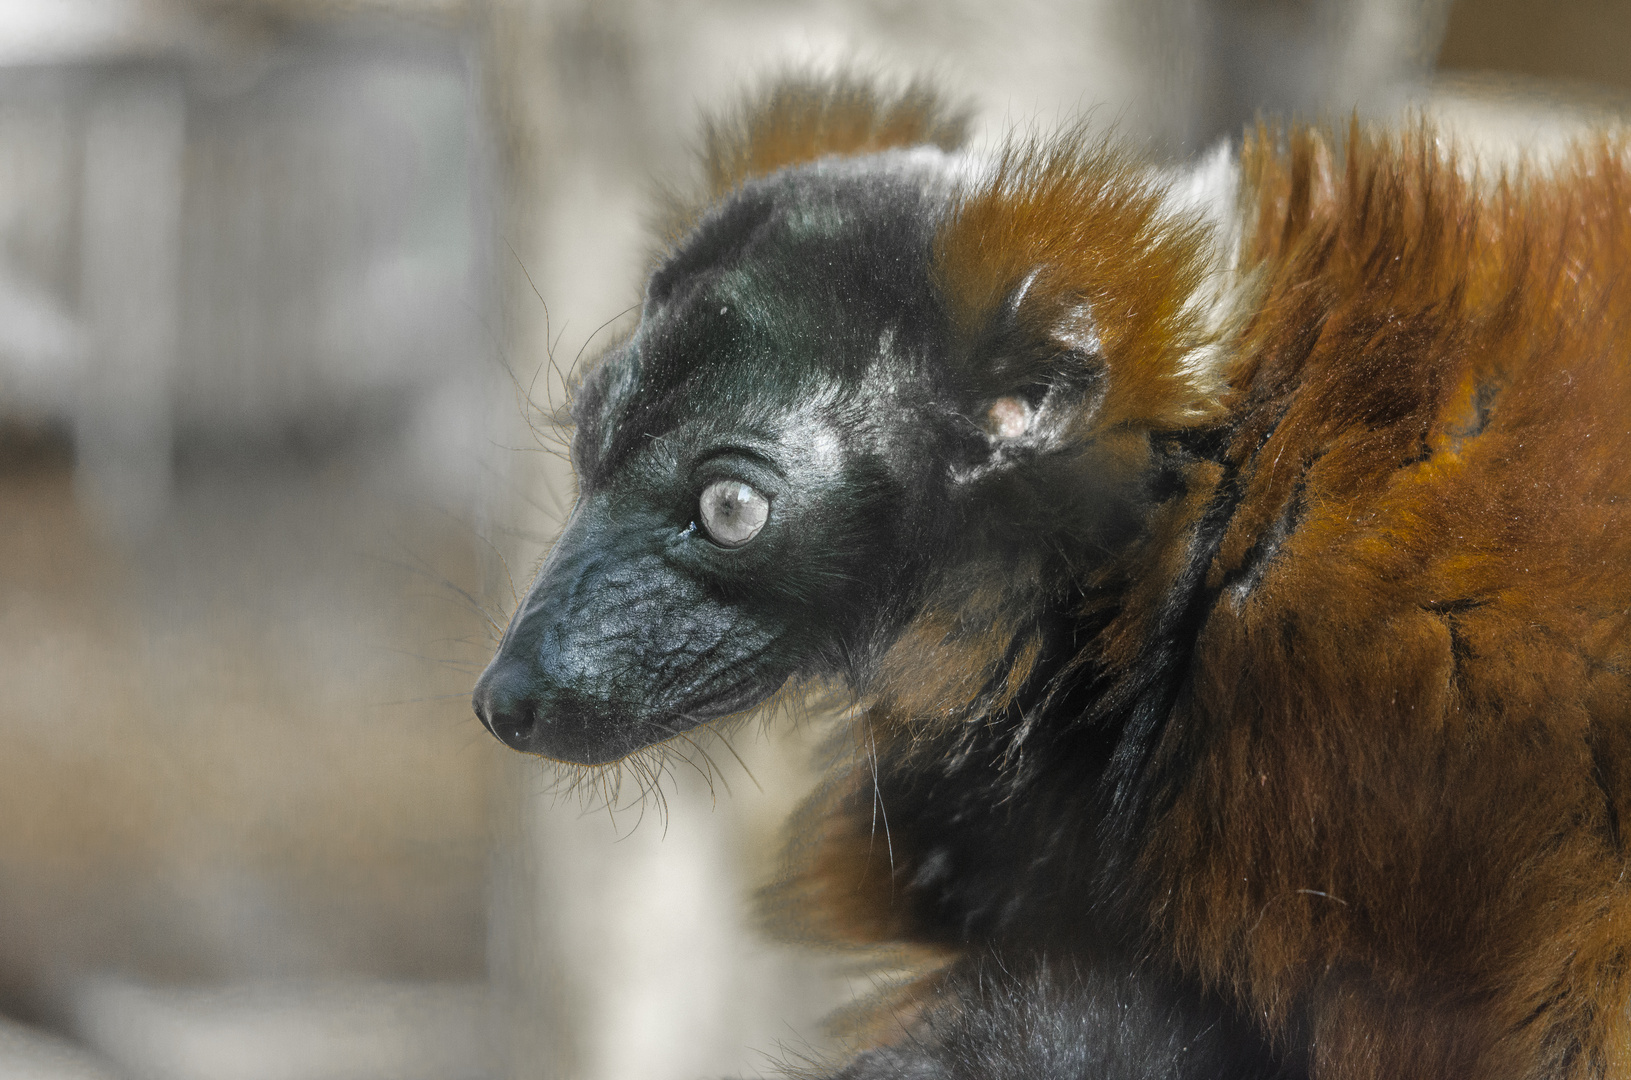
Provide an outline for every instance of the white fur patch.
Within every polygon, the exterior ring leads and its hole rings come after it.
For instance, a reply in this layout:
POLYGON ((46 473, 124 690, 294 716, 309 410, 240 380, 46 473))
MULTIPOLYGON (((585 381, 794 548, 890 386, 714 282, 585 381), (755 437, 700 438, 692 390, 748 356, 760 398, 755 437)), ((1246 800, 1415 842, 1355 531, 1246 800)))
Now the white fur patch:
POLYGON ((1229 351, 1225 343, 1230 329, 1237 323, 1244 308, 1247 289, 1239 264, 1245 225, 1240 199, 1240 173, 1237 150, 1227 139, 1189 165, 1158 172, 1154 180, 1163 187, 1162 216, 1176 224, 1199 224, 1207 229, 1211 242, 1207 271, 1201 283, 1185 303, 1186 311, 1198 316, 1206 341, 1184 357, 1183 372, 1203 397, 1214 399, 1223 392, 1229 351))

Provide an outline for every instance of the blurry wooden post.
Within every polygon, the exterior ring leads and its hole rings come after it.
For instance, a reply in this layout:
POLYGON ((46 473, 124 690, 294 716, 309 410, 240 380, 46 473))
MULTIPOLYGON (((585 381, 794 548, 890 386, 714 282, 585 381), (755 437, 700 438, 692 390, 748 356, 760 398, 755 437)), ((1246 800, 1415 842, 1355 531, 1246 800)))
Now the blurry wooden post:
POLYGON ((136 536, 150 528, 164 511, 171 484, 172 375, 178 358, 179 260, 185 117, 185 101, 180 72, 162 65, 111 71, 95 81, 85 121, 81 237, 81 284, 83 309, 91 334, 91 351, 76 418, 75 440, 81 493, 90 510, 117 533, 136 536))

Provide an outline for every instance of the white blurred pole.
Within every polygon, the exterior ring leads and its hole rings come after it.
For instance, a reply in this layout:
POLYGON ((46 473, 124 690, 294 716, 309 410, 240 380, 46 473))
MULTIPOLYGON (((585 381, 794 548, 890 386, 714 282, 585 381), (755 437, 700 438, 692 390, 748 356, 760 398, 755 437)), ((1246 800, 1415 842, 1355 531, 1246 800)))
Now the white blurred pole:
POLYGON ((81 280, 83 309, 91 334, 91 356, 77 412, 75 436, 80 494, 90 511, 116 534, 134 537, 151 530, 165 510, 171 485, 173 375, 178 350, 179 258, 186 101, 177 71, 148 70, 107 76, 97 88, 86 114, 81 229, 81 280))

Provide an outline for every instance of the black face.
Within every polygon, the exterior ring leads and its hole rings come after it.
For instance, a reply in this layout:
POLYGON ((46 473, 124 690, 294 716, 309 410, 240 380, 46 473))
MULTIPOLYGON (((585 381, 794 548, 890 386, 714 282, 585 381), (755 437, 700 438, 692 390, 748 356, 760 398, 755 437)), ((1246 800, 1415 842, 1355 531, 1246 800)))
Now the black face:
POLYGON ((795 678, 857 671, 911 614, 926 576, 926 538, 944 528, 946 461, 971 434, 944 389, 944 319, 930 285, 928 267, 935 221, 944 208, 943 188, 903 154, 854 163, 819 164, 748 185, 709 217, 650 282, 638 330, 593 371, 576 397, 574 459, 581 489, 576 509, 474 691, 475 711, 494 734, 515 748, 587 765, 608 762, 709 720, 751 708, 795 678))

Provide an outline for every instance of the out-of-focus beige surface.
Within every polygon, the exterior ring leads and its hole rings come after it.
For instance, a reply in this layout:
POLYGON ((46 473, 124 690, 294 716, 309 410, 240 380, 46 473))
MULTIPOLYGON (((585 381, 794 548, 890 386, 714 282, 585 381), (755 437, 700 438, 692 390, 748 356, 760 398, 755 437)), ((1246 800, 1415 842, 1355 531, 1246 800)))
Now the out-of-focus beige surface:
POLYGON ((345 461, 317 470, 254 468, 185 472, 165 531, 136 550, 122 550, 98 535, 77 507, 67 463, 43 449, 0 470, 0 899, 0 976, 8 999, 26 1012, 60 1013, 78 978, 110 967, 161 980, 344 974, 480 977, 484 955, 487 812, 493 756, 462 702, 468 670, 437 663, 473 655, 462 639, 485 637, 485 626, 458 605, 441 580, 471 576, 477 545, 466 524, 366 489, 345 461))

